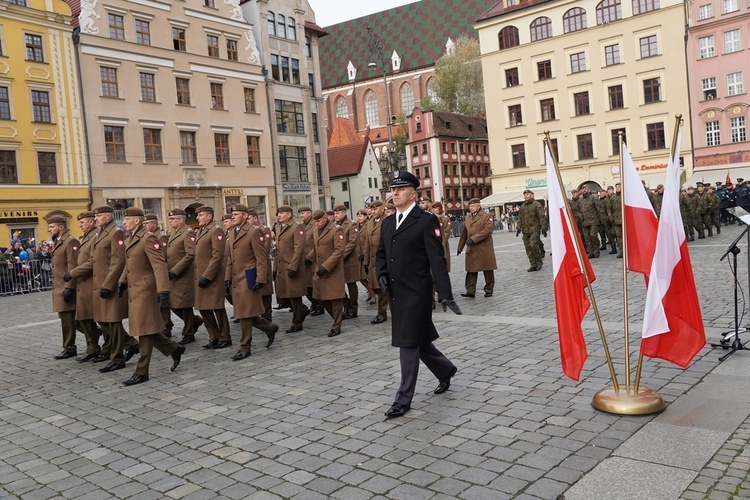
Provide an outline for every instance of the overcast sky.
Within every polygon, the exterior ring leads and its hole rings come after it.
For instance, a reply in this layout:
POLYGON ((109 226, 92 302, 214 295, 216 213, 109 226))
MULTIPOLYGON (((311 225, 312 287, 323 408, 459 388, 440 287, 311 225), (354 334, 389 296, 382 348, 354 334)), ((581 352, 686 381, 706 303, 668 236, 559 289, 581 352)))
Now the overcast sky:
POLYGON ((308 0, 316 16, 316 22, 319 26, 324 27, 360 17, 417 1, 415 0, 379 0, 375 1, 359 0, 308 0))

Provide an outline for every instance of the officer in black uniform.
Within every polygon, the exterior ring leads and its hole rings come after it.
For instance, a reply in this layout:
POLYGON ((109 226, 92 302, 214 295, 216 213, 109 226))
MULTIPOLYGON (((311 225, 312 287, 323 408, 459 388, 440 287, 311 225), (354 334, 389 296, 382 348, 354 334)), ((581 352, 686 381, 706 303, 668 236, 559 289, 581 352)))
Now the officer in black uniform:
MULTIPOLYGON (((748 211, 748 205, 750 205, 750 192, 743 178, 737 178, 737 183, 734 189, 734 195, 735 205, 740 207, 748 211)), ((739 221, 737 221, 738 226, 743 224, 739 221)))
POLYGON ((718 181, 716 183, 715 193, 719 198, 719 215, 720 221, 724 226, 728 225, 729 218, 730 214, 727 210, 730 205, 730 200, 729 193, 726 186, 722 182, 718 181))

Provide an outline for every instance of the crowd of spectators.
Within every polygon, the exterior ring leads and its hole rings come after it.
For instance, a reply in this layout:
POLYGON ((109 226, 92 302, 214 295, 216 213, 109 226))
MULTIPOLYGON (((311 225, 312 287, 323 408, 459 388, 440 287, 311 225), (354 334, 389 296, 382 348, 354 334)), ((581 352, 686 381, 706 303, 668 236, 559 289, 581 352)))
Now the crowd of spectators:
POLYGON ((46 290, 51 288, 51 242, 43 241, 37 245, 32 241, 25 242, 15 237, 11 242, 11 247, 0 247, 0 295, 5 295, 19 293, 26 293, 34 291, 46 290))

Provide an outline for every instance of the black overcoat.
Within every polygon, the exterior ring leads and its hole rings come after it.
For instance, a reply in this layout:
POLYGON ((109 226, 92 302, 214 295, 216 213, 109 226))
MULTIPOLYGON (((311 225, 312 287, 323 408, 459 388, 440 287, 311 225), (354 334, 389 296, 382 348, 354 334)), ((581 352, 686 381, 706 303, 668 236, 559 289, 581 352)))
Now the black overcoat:
POLYGON ((415 206, 396 231, 396 215, 383 219, 380 239, 376 255, 376 268, 378 278, 386 276, 389 284, 388 289, 392 326, 392 346, 397 347, 415 348, 428 344, 438 338, 438 333, 432 321, 432 297, 433 277, 439 300, 453 298, 450 281, 443 250, 441 229, 437 217, 415 206))

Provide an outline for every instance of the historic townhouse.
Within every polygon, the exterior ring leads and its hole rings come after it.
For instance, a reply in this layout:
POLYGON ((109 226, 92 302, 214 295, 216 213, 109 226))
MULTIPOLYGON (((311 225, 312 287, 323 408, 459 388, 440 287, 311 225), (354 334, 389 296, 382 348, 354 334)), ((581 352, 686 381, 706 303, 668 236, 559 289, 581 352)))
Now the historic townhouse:
POLYGON ((87 171, 85 137, 73 44, 70 7, 61 0, 17 0, 9 2, 0 2, 0 246, 8 247, 14 232, 26 247, 48 238, 45 218, 55 213, 70 218, 87 209, 89 176, 87 171))

